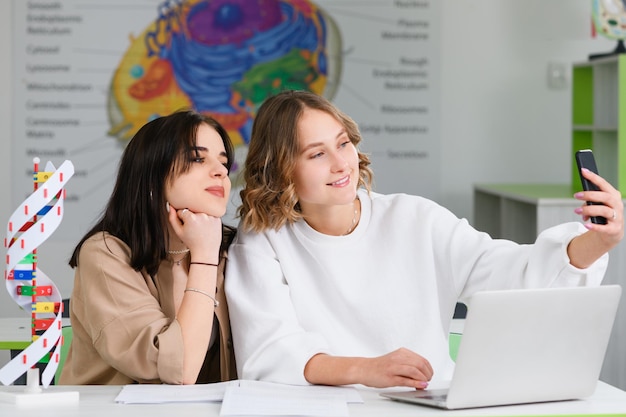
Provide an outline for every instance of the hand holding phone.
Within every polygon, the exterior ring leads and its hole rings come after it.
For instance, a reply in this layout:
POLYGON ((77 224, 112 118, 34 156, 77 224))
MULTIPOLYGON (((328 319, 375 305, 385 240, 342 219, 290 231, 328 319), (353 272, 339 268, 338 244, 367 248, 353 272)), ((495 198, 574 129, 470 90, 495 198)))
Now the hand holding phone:
MULTIPOLYGON (((576 152, 575 156, 581 181, 584 191, 600 191, 597 185, 585 178, 582 174, 581 168, 585 168, 597 174, 598 174, 598 171, 593 153, 590 149, 584 149, 576 152)), ((599 224, 607 224, 607 218, 600 216, 592 216, 590 219, 592 223, 599 224)), ((602 203, 587 201, 586 205, 602 205, 602 203)))

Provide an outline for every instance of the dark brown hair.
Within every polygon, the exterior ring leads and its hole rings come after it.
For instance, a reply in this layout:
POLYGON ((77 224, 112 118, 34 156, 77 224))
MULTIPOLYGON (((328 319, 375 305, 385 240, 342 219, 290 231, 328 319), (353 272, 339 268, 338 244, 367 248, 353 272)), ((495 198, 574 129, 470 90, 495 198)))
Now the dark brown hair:
MULTIPOLYGON (((234 155, 233 146, 227 132, 215 119, 191 110, 184 110, 152 120, 143 126, 129 142, 122 156, 114 189, 102 216, 94 227, 83 237, 74 250, 68 265, 74 268, 78 265, 78 256, 83 243, 90 237, 99 232, 106 232, 120 239, 131 248, 131 266, 138 271, 145 268, 149 275, 155 276, 161 261, 166 258, 168 235, 165 189, 167 184, 179 175, 189 170, 195 151, 198 127, 204 123, 215 129, 222 139, 228 160, 226 167, 230 170, 234 155)), ((232 239, 232 228, 225 227, 223 245, 232 239)))

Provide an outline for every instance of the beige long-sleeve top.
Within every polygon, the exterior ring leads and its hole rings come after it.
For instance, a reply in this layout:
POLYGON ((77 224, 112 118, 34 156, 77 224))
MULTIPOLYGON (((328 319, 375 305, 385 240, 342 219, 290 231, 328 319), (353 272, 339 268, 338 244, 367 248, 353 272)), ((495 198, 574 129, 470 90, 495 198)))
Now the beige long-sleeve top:
MULTIPOLYGON (((73 330, 73 338, 59 383, 72 385, 97 384, 160 383, 181 384, 183 379, 183 338, 180 325, 176 319, 176 311, 183 294, 185 282, 175 282, 172 271, 173 262, 168 260, 162 262, 154 279, 144 271, 135 271, 130 265, 130 249, 124 242, 106 233, 97 233, 84 242, 78 259, 70 305, 70 317, 73 330)), ((215 311, 217 337, 208 350, 196 383, 217 382, 236 378, 236 373, 227 304, 223 289, 226 253, 222 253, 218 272, 216 297, 220 304, 215 311)), ((186 268, 184 264, 175 266, 186 268)))

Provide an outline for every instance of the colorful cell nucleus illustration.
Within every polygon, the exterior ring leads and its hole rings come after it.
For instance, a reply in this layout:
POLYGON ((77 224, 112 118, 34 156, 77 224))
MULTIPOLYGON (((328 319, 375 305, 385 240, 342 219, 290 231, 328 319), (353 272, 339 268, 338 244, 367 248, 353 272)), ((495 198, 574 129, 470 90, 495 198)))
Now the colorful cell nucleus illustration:
POLYGON ((236 148, 245 147, 249 140, 253 118, 264 99, 284 89, 308 90, 332 99, 336 91, 341 74, 341 43, 339 29, 331 17, 318 6, 308 0, 168 0, 159 5, 156 19, 138 37, 131 37, 129 46, 114 72, 110 86, 108 106, 110 125, 109 134, 124 143, 134 135, 142 125, 155 118, 183 108, 191 108, 214 117, 227 129, 236 148))

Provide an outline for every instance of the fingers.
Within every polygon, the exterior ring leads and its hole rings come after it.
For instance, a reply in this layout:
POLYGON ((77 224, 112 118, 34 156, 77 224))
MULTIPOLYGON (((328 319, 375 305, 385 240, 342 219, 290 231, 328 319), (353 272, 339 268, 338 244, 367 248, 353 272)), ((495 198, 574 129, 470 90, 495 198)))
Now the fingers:
POLYGON ((432 373, 427 369, 412 365, 403 365, 390 369, 392 375, 389 376, 393 379, 392 385, 397 386, 407 386, 419 389, 423 389, 428 387, 428 383, 432 378, 432 373))
POLYGON ((427 381, 431 379, 434 373, 432 366, 428 360, 414 352, 405 348, 401 348, 395 351, 399 353, 399 363, 400 365, 399 374, 420 381, 427 381))
POLYGON ((192 227, 192 223, 195 223, 195 227, 198 227, 198 221, 200 220, 195 213, 186 208, 182 209, 174 209, 170 210, 169 219, 176 233, 180 236, 183 234, 186 229, 190 229, 192 227), (184 227, 187 225, 189 227, 184 227))
POLYGON ((606 191, 615 190, 615 189, 609 182, 599 175, 593 172, 586 168, 583 168, 581 171, 583 176, 597 186, 602 190, 606 191))
POLYGON ((189 209, 185 208, 180 210, 173 207, 168 202, 166 205, 166 209, 168 213, 168 219, 170 223, 176 234, 180 237, 182 236, 184 229, 185 219, 190 220, 190 215, 194 215, 189 209))
POLYGON ((587 201, 580 207, 575 209, 575 212, 582 215, 584 222, 588 220, 592 217, 601 217, 606 218, 607 222, 599 225, 607 225, 611 222, 618 226, 622 223, 621 219, 623 218, 623 209, 617 208, 612 208, 611 206, 603 204, 599 204, 587 205, 587 201))
POLYGON ((417 380, 412 378, 408 378, 397 376, 392 381, 389 385, 389 387, 407 387, 414 388, 419 390, 423 390, 429 387, 429 382, 424 380, 417 380))
POLYGON ((581 206, 576 208, 575 212, 581 215, 585 222, 584 226, 592 232, 599 240, 595 242, 596 248, 601 247, 607 251, 616 246, 623 239, 624 233, 624 207, 621 192, 613 187, 610 183, 600 176, 588 170, 582 170, 582 175, 597 186, 601 190, 597 191, 584 191, 576 193, 574 197, 584 202, 581 206), (604 217, 606 220, 606 224, 601 224, 587 221, 593 217, 604 217), (588 204, 587 202, 599 203, 597 204, 588 204))
POLYGON ((204 213, 195 213, 187 208, 178 209, 167 203, 166 208, 168 215, 168 220, 174 233, 181 242, 194 254, 202 256, 210 256, 212 260, 218 253, 222 242, 222 225, 221 218, 210 216, 204 213))
POLYGON ((588 205, 584 204, 581 208, 576 210, 577 213, 583 215, 583 220, 588 220, 590 217, 601 216, 606 218, 608 222, 617 222, 617 226, 623 225, 623 212, 624 208, 620 190, 616 189, 607 181, 602 177, 587 169, 582 169, 582 175, 590 181, 597 185, 600 191, 585 191, 574 194, 576 199, 598 203, 597 205, 588 205))
POLYGON ((190 220, 193 216, 195 214, 188 209, 189 208, 185 208, 180 210, 176 209, 170 211, 170 218, 173 216, 174 219, 178 220, 179 225, 184 225, 186 220, 190 220))
POLYGON ((372 359, 371 365, 366 373, 369 374, 362 383, 369 386, 378 387, 406 386, 418 389, 422 389, 426 388, 433 375, 433 370, 431 364, 423 357, 405 348, 401 348, 386 355, 372 359))

